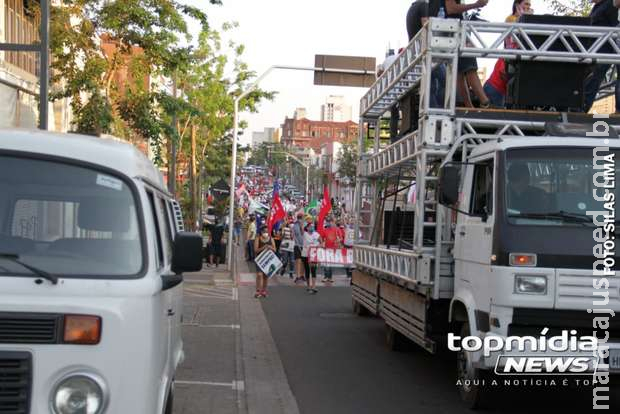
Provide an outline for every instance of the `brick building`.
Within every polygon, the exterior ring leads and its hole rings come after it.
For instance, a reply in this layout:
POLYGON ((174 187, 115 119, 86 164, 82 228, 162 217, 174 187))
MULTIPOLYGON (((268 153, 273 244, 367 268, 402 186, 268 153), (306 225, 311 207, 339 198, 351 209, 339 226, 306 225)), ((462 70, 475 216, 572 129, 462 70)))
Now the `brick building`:
POLYGON ((343 122, 313 121, 306 118, 296 119, 287 117, 282 125, 282 134, 281 141, 287 148, 296 147, 312 149, 317 153, 320 153, 323 144, 334 142, 349 142, 357 139, 358 129, 358 125, 351 121, 343 122))

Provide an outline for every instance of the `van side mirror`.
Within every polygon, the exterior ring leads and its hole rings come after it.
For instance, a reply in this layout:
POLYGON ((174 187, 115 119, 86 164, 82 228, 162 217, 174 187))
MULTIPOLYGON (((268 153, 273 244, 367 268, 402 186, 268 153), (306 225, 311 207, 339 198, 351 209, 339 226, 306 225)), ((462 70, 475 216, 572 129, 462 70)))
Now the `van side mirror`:
POLYGON ((186 272, 196 272, 202 270, 203 260, 202 254, 203 242, 202 237, 199 233, 185 232, 180 232, 176 234, 173 247, 172 264, 172 271, 177 274, 180 274, 186 272))
POLYGON ((456 207, 459 200, 459 185, 461 169, 461 165, 454 165, 448 164, 441 168, 439 183, 439 203, 447 207, 456 207))

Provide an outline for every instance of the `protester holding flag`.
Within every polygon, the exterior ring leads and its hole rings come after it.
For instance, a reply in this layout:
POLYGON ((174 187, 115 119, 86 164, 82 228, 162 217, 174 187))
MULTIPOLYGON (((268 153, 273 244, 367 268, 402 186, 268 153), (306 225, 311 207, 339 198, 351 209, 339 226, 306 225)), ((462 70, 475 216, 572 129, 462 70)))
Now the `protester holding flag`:
MULTIPOLYGON (((327 217, 332 208, 332 205, 327 186, 325 186, 324 193, 317 223, 317 230, 324 242, 324 247, 330 249, 338 249, 342 247, 342 239, 340 236, 340 232, 338 228, 332 226, 332 219, 327 217)), ((324 267, 324 276, 322 281, 325 283, 332 283, 332 267, 324 267)))

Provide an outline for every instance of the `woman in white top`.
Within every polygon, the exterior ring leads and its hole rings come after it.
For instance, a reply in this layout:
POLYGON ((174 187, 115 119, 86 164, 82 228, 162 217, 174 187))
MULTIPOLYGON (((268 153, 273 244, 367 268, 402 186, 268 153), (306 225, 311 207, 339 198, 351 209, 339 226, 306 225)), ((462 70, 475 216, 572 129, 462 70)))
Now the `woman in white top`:
POLYGON ((319 247, 321 244, 321 238, 315 228, 313 223, 307 225, 303 236, 304 242, 302 252, 302 259, 304 266, 307 285, 307 291, 312 294, 316 294, 318 291, 316 288, 316 279, 317 263, 309 263, 308 256, 310 247, 319 247))

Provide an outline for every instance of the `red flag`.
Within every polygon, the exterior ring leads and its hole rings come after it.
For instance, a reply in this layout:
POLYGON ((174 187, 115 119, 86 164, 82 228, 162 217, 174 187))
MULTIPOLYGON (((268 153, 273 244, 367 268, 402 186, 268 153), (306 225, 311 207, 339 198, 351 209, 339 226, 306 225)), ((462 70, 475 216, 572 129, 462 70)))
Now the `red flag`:
POLYGON ((279 194, 276 193, 274 197, 269 215, 268 226, 269 234, 271 234, 272 230, 276 223, 285 218, 286 214, 280 199, 279 194))
POLYGON ((320 209, 318 216, 317 226, 317 230, 320 234, 324 227, 324 222, 325 218, 332 209, 331 201, 329 196, 329 192, 327 186, 325 186, 324 191, 323 198, 321 202, 320 209))

